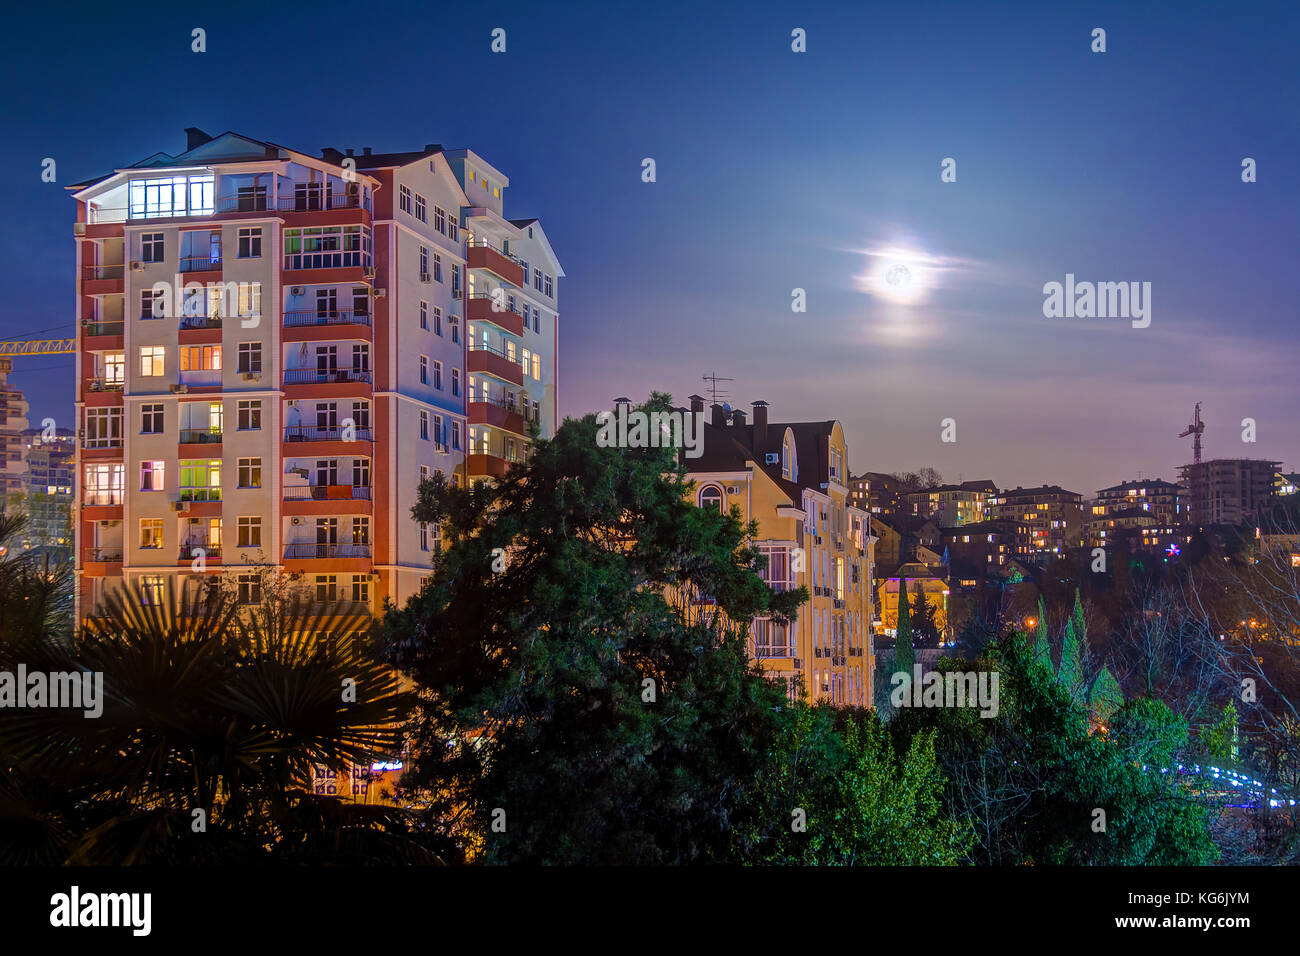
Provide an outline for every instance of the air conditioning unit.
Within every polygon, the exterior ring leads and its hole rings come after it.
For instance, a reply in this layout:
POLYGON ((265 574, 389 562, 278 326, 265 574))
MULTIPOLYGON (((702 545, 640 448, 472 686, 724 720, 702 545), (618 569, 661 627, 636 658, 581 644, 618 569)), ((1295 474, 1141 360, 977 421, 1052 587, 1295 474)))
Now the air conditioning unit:
POLYGON ((381 287, 373 290, 374 297, 378 298, 386 296, 386 289, 381 287))
POLYGON ((177 501, 172 503, 172 508, 175 512, 182 513, 188 511, 189 507, 189 502, 177 501))
POLYGON ((261 374, 257 372, 245 372, 241 374, 242 381, 253 382, 260 381, 261 378, 261 374))
POLYGON ((375 267, 364 267, 363 272, 364 278, 371 279, 375 278, 376 272, 375 267))
POLYGON ((179 394, 189 393, 189 386, 185 384, 172 384, 170 387, 171 392, 179 394))
POLYGON ((428 283, 431 281, 431 277, 430 273, 424 272, 419 273, 419 280, 424 283, 428 283))
POLYGON ((765 463, 769 465, 775 465, 780 463, 780 454, 773 452, 771 453, 766 453, 765 458, 765 463))
POLYGON ((87 327, 91 324, 90 319, 86 318, 81 319, 81 324, 82 328, 87 327))
POLYGON ((192 517, 188 519, 188 523, 192 525, 196 525, 200 523, 201 519, 196 517, 192 517))
POLYGON ((301 517, 292 517, 292 524, 296 526, 301 524, 301 517))
POLYGON ((739 495, 741 490, 739 486, 726 486, 726 493, 729 495, 739 495))
POLYGON ((290 291, 292 296, 301 296, 305 294, 305 288, 301 286, 293 286, 290 291))
POLYGON ((131 271, 136 272, 140 272, 144 271, 144 265, 141 261, 135 260, 131 260, 129 266, 131 271))
POLYGON ((84 237, 86 232, 86 223, 74 223, 74 235, 80 237, 84 237))

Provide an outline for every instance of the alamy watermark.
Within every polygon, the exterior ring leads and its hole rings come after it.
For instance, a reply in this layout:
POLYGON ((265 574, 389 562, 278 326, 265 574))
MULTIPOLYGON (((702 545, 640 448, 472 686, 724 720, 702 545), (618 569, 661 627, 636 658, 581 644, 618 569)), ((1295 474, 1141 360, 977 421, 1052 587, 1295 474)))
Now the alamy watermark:
POLYGON ((103 711, 103 672, 54 672, 28 671, 26 664, 19 664, 16 672, 0 671, 0 709, 7 708, 21 709, 50 708, 82 709, 86 718, 99 718, 103 711))
POLYGON ((1076 282, 1073 273, 1066 273, 1065 282, 1048 281, 1043 287, 1044 300, 1043 315, 1049 318, 1129 318, 1133 328, 1147 328, 1151 322, 1151 282, 1076 282))
POLYGON ((962 672, 956 671, 941 672, 932 670, 923 674, 922 664, 914 664, 912 675, 902 671, 893 673, 890 679, 893 688, 890 699, 894 708, 913 707, 979 707, 981 717, 992 718, 997 716, 999 709, 999 673, 995 671, 962 672))
POLYGON ((604 448, 612 447, 629 448, 665 447, 684 448, 686 458, 699 458, 703 453, 704 413, 672 410, 648 412, 630 409, 621 403, 616 413, 606 410, 597 414, 597 422, 600 428, 596 436, 597 446, 604 448))

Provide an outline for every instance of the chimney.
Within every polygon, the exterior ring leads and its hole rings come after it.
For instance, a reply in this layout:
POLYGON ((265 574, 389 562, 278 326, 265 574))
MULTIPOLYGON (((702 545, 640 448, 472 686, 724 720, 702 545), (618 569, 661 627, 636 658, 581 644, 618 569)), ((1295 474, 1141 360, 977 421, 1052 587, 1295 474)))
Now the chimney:
POLYGON ((704 397, 697 395, 689 395, 690 407, 692 414, 698 414, 704 412, 704 397))
POLYGON ((371 156, 372 151, 370 147, 363 147, 363 155, 367 156, 371 156))
POLYGON ((196 127, 189 127, 184 130, 187 138, 187 151, 194 149, 210 141, 212 137, 196 127))
POLYGON ((424 148, 425 152, 431 152, 440 151, 441 147, 437 144, 426 144, 424 148))
POLYGON ((724 427, 727 423, 727 409, 722 405, 715 403, 710 406, 711 418, 711 424, 716 427, 724 427))
POLYGON ((747 419, 746 413, 739 409, 734 409, 731 414, 731 424, 738 427, 742 427, 745 426, 747 419))
POLYGON ((754 427, 753 446, 756 453, 761 454, 767 452, 768 430, 768 403, 759 400, 752 403, 753 423, 754 427))
POLYGON ((348 147, 345 151, 347 156, 350 157, 354 156, 354 148, 348 147))

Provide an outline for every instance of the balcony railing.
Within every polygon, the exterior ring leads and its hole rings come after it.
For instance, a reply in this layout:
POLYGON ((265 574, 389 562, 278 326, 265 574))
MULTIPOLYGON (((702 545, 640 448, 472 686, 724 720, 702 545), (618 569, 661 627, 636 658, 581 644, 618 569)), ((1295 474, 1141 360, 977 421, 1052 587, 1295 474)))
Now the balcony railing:
POLYGON ((105 280, 122 279, 124 275, 124 264, 107 264, 84 266, 83 271, 83 279, 88 280, 105 280))
POLYGON ((93 489, 85 491, 84 504, 91 507, 120 505, 124 504, 125 493, 124 489, 93 489))
POLYGON ((82 447, 89 450, 96 449, 102 449, 123 448, 123 439, 120 437, 112 437, 108 438, 100 437, 89 437, 83 440, 82 447))
POLYGON ((222 267, 222 261, 220 257, 214 258, 209 255, 205 256, 185 257, 180 259, 180 272, 185 273, 199 271, 220 271, 222 267))
POLYGON ((84 336, 114 336, 124 334, 124 321, 97 321, 93 319, 83 319, 82 324, 84 336))
POLYGON ((301 425, 286 426, 285 435, 285 442, 318 441, 359 441, 368 442, 372 440, 370 428, 354 427, 350 429, 335 427, 317 427, 301 425))
POLYGON ((180 319, 179 328, 185 330, 221 329, 223 325, 223 317, 218 315, 211 316, 184 316, 180 319))
POLYGON ((364 558, 371 557, 371 548, 369 544, 337 543, 302 543, 286 543, 284 556, 285 560, 296 559, 364 558))
POLYGON ((305 369, 286 369, 284 375, 284 385, 342 383, 371 383, 372 375, 370 369, 350 368, 324 369, 309 368, 305 369))
POLYGON ((179 443, 187 444, 222 443, 222 430, 211 428, 190 428, 179 430, 179 443))
POLYGON ((179 493, 179 501, 184 502, 212 502, 221 500, 221 487, 199 487, 197 488, 180 488, 179 493))
POLYGON ((101 378, 93 378, 87 381, 86 386, 87 391, 98 392, 123 391, 124 382, 119 381, 111 381, 101 378))
POLYGON ((300 212, 339 209, 356 209, 363 208, 362 196, 359 192, 350 194, 346 192, 326 192, 313 191, 278 200, 278 211, 300 212))
POLYGON ((200 551, 203 558, 210 558, 219 559, 221 555, 221 545, 199 541, 182 543, 178 560, 186 561, 195 559, 200 557, 200 551))
POLYGON ((222 385, 222 369, 190 369, 179 371, 179 385, 202 387, 222 385))
POLYGON ((287 327, 320 326, 355 324, 371 326, 371 318, 369 313, 351 309, 337 309, 322 313, 317 310, 293 310, 284 312, 283 326, 287 327))
POLYGON ((83 549, 83 562, 121 562, 123 558, 123 549, 121 545, 113 546, 87 547, 83 549))
POLYGON ((311 500, 371 500, 371 490, 369 486, 333 485, 316 484, 303 486, 286 486, 283 490, 283 500, 288 501, 311 500))

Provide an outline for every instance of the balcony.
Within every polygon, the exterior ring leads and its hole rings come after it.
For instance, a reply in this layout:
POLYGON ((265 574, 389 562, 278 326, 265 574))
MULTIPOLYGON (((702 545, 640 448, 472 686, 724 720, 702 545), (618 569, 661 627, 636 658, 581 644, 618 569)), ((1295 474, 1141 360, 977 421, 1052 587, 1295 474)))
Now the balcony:
POLYGON ((371 548, 369 544, 292 542, 285 545, 284 560, 354 558, 368 559, 371 555, 371 548))
POLYGON ((468 406, 468 422, 472 425, 490 425, 520 435, 526 435, 525 418, 516 404, 499 399, 492 399, 485 396, 471 397, 468 406))
POLYGON ((216 213, 266 212, 273 209, 284 212, 306 212, 339 209, 370 209, 360 192, 349 194, 346 190, 338 191, 311 190, 300 195, 272 200, 263 187, 238 195, 222 197, 216 200, 216 213))
POLYGON ((523 370, 520 364, 511 360, 504 354, 492 348, 479 344, 470 346, 467 354, 466 363, 468 374, 486 374, 513 385, 523 387, 523 370))
POLYGON ((472 453, 466 456, 466 472, 469 477, 490 477, 499 479, 504 477, 511 464, 506 459, 488 454, 476 454, 472 453))
POLYGON ((197 487, 195 488, 179 488, 179 501, 183 503, 216 502, 221 502, 221 487, 197 487))
POLYGON ((467 244, 467 268, 472 269, 483 269, 493 273, 503 280, 517 287, 523 287, 523 265, 513 257, 500 250, 484 239, 479 239, 467 244))
POLYGON ((180 273, 205 272, 220 272, 222 268, 222 261, 220 257, 214 258, 210 255, 206 256, 185 257, 180 259, 180 273))
POLYGON ((223 317, 218 315, 210 316, 182 316, 179 322, 179 329, 183 331, 192 330, 204 330, 221 329, 223 325, 223 317))
POLYGON ((205 560, 219 561, 221 556, 221 545, 200 541, 182 543, 177 563, 187 563, 201 557, 205 560))
POLYGON ((179 444, 221 444, 223 439, 221 429, 210 428, 182 428, 179 432, 179 444))
POLYGON ((99 321, 88 318, 82 320, 83 338, 102 337, 115 337, 124 335, 124 321, 99 321))
POLYGON ((524 331, 523 316, 519 313, 508 308, 495 309, 491 295, 474 295, 469 298, 466 308, 467 320, 471 322, 484 322, 493 324, 505 331, 517 336, 522 336, 524 331))
POLYGON ((316 484, 296 487, 286 486, 283 490, 283 501, 317 501, 358 500, 370 501, 371 497, 371 487, 365 486, 316 484))
POLYGON ((301 425, 286 426, 284 442, 372 442, 372 437, 370 428, 355 427, 350 429, 334 427, 316 427, 301 425))
POLYGON ((349 368, 319 369, 315 368, 286 369, 284 373, 284 385, 342 384, 353 383, 371 384, 372 376, 370 369, 349 368))
POLYGON ((121 263, 115 264, 104 264, 83 266, 83 281, 123 280, 125 264, 121 263))
POLYGON ((83 548, 83 563, 121 563, 123 559, 123 549, 121 545, 110 546, 88 547, 83 548))
POLYGON ((112 380, 101 378, 93 378, 86 381, 86 391, 91 392, 123 392, 124 382, 117 380, 112 380))
POLYGON ((358 325, 370 327, 372 323, 370 314, 353 309, 338 309, 325 312, 317 310, 293 310, 284 312, 283 324, 285 328, 348 325, 358 325))

